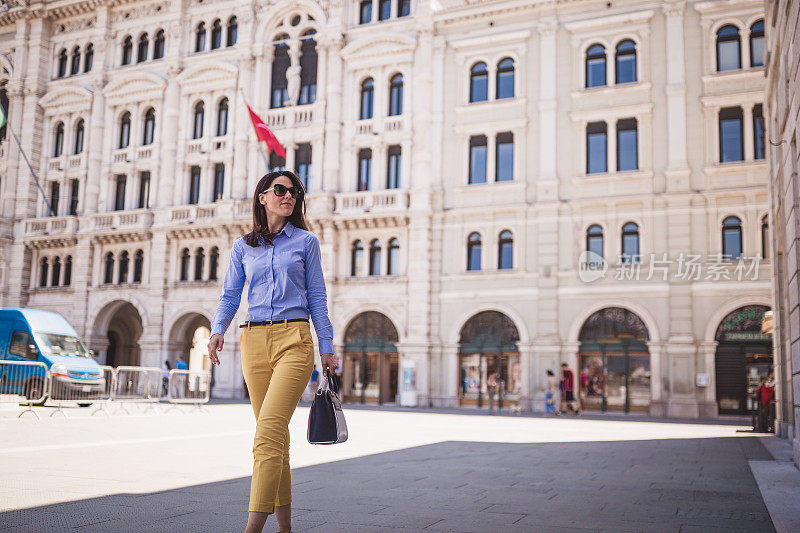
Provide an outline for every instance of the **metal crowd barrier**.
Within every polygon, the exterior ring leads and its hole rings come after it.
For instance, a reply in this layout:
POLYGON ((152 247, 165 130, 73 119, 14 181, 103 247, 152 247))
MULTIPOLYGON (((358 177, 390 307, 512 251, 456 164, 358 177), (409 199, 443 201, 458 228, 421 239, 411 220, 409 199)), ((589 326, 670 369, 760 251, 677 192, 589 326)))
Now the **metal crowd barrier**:
POLYGON ((202 406, 209 401, 210 397, 211 381, 211 374, 209 370, 196 371, 173 369, 170 370, 167 389, 167 400, 174 407, 178 404, 190 404, 199 410, 203 410, 202 406))
POLYGON ((146 412, 151 409, 160 413, 157 405, 161 398, 162 390, 162 373, 160 368, 154 367, 120 366, 116 368, 116 383, 112 390, 111 401, 119 403, 123 411, 130 413, 124 408, 124 403, 147 403, 146 412))
POLYGON ((92 416, 102 411, 106 416, 110 416, 110 407, 112 404, 114 390, 116 389, 117 377, 117 370, 111 366, 105 365, 100 365, 103 372, 104 386, 100 400, 95 402, 95 408, 92 414, 92 416))
POLYGON ((18 418, 22 417, 25 413, 30 412, 39 420, 39 415, 33 410, 32 405, 43 405, 47 397, 50 376, 46 365, 42 362, 28 361, 0 361, 0 394, 7 395, 15 398, 19 405, 23 405, 28 408, 19 413, 18 418))
POLYGON ((49 370, 50 380, 49 379, 48 399, 56 406, 56 410, 50 413, 50 417, 60 414, 66 418, 67 414, 63 409, 64 404, 72 404, 76 403, 81 407, 88 407, 97 401, 102 399, 106 388, 105 373, 95 366, 83 368, 68 368, 60 364, 52 364, 49 370))

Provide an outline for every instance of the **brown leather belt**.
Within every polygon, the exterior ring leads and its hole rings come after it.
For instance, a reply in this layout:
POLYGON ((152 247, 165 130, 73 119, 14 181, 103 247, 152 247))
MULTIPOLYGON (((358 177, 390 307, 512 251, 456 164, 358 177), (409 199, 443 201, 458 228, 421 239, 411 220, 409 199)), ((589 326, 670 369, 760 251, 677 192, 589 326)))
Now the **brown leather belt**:
POLYGON ((292 319, 288 319, 268 321, 249 321, 239 326, 241 328, 268 325, 287 323, 294 322, 308 322, 308 319, 304 318, 296 318, 292 319))

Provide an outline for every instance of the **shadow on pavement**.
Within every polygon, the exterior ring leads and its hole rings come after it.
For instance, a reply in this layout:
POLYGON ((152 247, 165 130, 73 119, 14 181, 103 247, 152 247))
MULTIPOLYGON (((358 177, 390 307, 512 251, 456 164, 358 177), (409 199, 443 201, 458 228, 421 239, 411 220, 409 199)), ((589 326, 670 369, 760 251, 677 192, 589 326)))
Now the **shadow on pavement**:
MULTIPOLYGON (((473 532, 588 531, 775 531, 747 461, 773 459, 758 438, 669 439, 638 441, 521 444, 474 442, 444 442, 306 467, 293 470, 293 531, 448 531, 473 532)), ((246 518, 250 477, 143 494, 120 494, 0 513, 0 530, 31 532, 75 530, 82 532, 184 531, 201 532, 242 531, 246 518)), ((276 531, 273 517, 264 531, 276 531)))

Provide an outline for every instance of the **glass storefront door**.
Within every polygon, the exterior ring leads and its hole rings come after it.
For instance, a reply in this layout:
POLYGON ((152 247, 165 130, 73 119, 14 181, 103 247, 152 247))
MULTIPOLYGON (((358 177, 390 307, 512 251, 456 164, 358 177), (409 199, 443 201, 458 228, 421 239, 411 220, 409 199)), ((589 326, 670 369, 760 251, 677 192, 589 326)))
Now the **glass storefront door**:
POLYGON ((580 397, 585 408, 590 409, 636 411, 648 411, 650 402, 651 386, 650 358, 648 353, 639 351, 627 353, 616 346, 605 353, 582 353, 580 359, 581 363, 580 380, 580 397))
POLYGON ((459 392, 461 405, 468 405, 482 407, 488 406, 489 378, 496 374, 499 387, 495 390, 495 399, 498 407, 518 403, 521 392, 521 371, 520 358, 517 352, 477 354, 461 354, 461 379, 459 392))

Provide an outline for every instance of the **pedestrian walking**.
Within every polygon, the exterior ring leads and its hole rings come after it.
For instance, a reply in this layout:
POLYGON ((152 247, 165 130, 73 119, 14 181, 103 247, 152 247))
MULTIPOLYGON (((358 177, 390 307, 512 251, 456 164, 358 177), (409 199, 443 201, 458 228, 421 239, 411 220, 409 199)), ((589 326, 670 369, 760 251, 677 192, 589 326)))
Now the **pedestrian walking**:
POLYGON ((499 387, 498 378, 498 374, 494 372, 490 374, 487 380, 487 387, 488 405, 489 413, 493 415, 494 409, 494 396, 499 387))
POLYGON ((562 377, 559 386, 561 393, 561 412, 566 413, 568 409, 573 412, 574 415, 580 415, 580 408, 577 404, 574 393, 574 377, 573 373, 568 367, 567 363, 562 363, 562 377))
POLYGON ((313 321, 318 337, 323 372, 335 372, 336 362, 333 356, 333 330, 327 309, 325 284, 320 259, 320 248, 318 238, 306 228, 303 186, 295 174, 289 171, 267 173, 258 183, 253 198, 253 231, 234 241, 218 307, 213 318, 208 351, 213 364, 220 365, 219 353, 223 347, 223 336, 239 306, 244 285, 248 281, 248 321, 241 325, 240 345, 242 369, 257 423, 253 451, 254 463, 246 533, 261 532, 269 514, 275 514, 280 532, 291 532, 291 476, 289 460, 289 421, 310 379, 314 365, 314 346, 310 331, 309 315, 313 321))
POLYGON ((171 369, 170 361, 165 360, 162 365, 162 385, 163 395, 167 397, 168 391, 169 374, 171 369))
POLYGON ((546 372, 546 380, 545 403, 545 415, 553 414, 557 415, 559 414, 556 406, 555 393, 555 379, 553 370, 548 369, 546 372))
MULTIPOLYGON (((187 377, 185 373, 179 371, 174 378, 174 392, 176 398, 184 398, 186 391, 187 377)), ((180 354, 174 368, 177 370, 188 370, 188 365, 180 354)))
POLYGON ((774 432, 775 406, 775 390, 774 371, 771 371, 768 378, 764 381, 760 388, 760 420, 761 432, 765 432, 769 433, 774 432))

